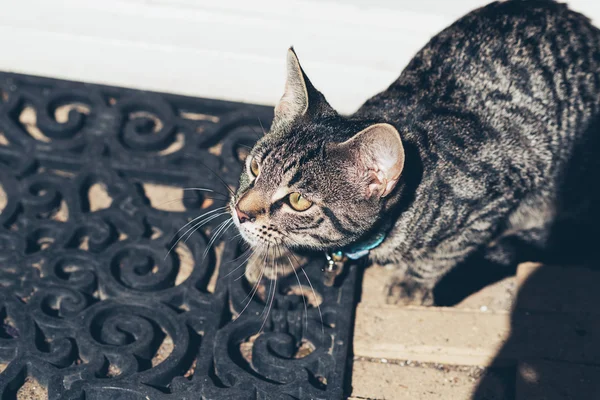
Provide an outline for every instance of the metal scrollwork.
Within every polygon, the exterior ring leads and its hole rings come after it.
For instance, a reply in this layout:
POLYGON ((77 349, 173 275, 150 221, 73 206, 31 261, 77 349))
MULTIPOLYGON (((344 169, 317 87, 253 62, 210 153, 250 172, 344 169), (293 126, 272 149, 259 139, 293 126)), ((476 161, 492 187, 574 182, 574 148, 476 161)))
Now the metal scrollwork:
POLYGON ((269 314, 262 296, 253 296, 237 260, 242 254, 234 232, 228 231, 209 248, 210 239, 226 216, 217 211, 226 204, 228 188, 236 186, 245 151, 263 134, 273 115, 268 107, 145 92, 4 73, 0 73, 0 399, 12 399, 32 381, 43 396, 53 400, 110 399, 339 399, 345 394, 354 302, 355 266, 348 268, 335 286, 323 285, 320 259, 303 266, 306 273, 280 278, 269 314), (205 211, 217 216, 191 235, 179 229, 205 211), (200 187, 211 191, 182 190, 200 187))

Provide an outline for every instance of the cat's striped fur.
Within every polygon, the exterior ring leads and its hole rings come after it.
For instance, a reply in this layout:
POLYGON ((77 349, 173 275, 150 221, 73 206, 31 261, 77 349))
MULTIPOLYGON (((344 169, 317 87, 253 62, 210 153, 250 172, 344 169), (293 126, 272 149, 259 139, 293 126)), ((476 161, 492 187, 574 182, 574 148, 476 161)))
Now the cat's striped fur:
MULTIPOLYGON (((263 241, 278 240, 293 248, 297 246, 323 250, 343 247, 390 225, 386 240, 369 254, 372 261, 382 264, 392 264, 399 270, 398 286, 410 279, 429 289, 449 270, 476 253, 505 265, 516 261, 513 249, 509 245, 514 237, 539 249, 572 249, 598 230, 596 224, 600 170, 600 32, 583 16, 553 1, 510 1, 493 3, 464 17, 430 40, 389 88, 366 102, 353 116, 339 116, 311 84, 301 70, 286 87, 286 95, 278 107, 273 128, 254 148, 251 155, 260 160, 260 179, 244 174, 233 206, 249 192, 261 192, 269 202, 262 207, 265 227, 271 225, 272 235, 263 241), (353 176, 352 163, 361 163, 360 157, 339 151, 334 147, 376 123, 386 123, 398 130, 403 146, 404 166, 399 181, 388 196, 364 197, 368 176, 353 176), (285 199, 272 195, 278 191, 283 195, 286 189, 303 193, 315 204, 305 212, 287 211, 285 199), (296 81, 304 80, 305 93, 296 81)), ((244 236, 256 244, 263 240, 261 233, 238 223, 244 236)))

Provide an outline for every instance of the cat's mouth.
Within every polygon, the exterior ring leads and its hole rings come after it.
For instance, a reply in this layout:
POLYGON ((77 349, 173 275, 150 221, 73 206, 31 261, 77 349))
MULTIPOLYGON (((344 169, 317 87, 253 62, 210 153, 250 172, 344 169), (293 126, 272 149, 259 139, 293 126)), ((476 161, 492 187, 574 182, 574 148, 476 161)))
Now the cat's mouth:
POLYGON ((231 213, 232 214, 233 220, 240 234, 245 241, 253 247, 264 245, 280 245, 284 244, 284 237, 277 229, 274 225, 261 222, 260 220, 252 221, 246 221, 242 222, 233 209, 231 213))

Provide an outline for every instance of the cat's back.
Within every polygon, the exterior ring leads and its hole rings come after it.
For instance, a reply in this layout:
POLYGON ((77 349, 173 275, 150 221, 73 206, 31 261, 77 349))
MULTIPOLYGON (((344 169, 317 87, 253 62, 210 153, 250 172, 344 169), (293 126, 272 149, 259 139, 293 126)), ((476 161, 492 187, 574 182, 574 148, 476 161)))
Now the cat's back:
POLYGON ((562 112, 562 106, 575 109, 597 104, 600 91, 600 31, 584 16, 571 10, 564 4, 538 0, 522 1, 513 0, 492 3, 468 14, 434 37, 413 59, 398 79, 387 90, 372 98, 359 110, 358 114, 376 114, 386 107, 386 115, 394 115, 399 119, 405 119, 418 105, 453 106, 482 115, 493 115, 487 107, 501 111, 502 107, 526 107, 521 111, 557 119, 562 112))
POLYGON ((468 108, 481 110, 481 104, 472 100, 484 102, 507 96, 520 96, 511 103, 544 101, 540 105, 549 108, 561 104, 565 105, 597 102, 600 86, 600 32, 587 17, 570 10, 567 5, 550 1, 513 1, 494 3, 468 14, 431 41, 422 61, 425 69, 430 66, 432 74, 438 76, 439 89, 448 92, 448 86, 457 85, 468 98, 463 98, 468 108))
MULTIPOLYGON (((527 193, 543 192, 544 201, 556 203, 567 170, 580 172, 569 173, 570 191, 576 198, 590 198, 590 185, 581 183, 600 177, 600 160, 596 155, 600 149, 600 31, 584 16, 568 9, 566 5, 550 1, 514 1, 496 2, 468 14, 434 37, 414 58, 400 76, 388 89, 369 100, 356 114, 376 119, 382 118, 398 127, 404 140, 418 149, 419 161, 423 168, 423 194, 440 188, 435 180, 443 182, 457 195, 468 198, 476 193, 500 193, 523 196, 527 193)), ((575 204, 579 200, 575 199, 564 203, 575 204)), ((600 199, 599 189, 593 196, 600 199)))

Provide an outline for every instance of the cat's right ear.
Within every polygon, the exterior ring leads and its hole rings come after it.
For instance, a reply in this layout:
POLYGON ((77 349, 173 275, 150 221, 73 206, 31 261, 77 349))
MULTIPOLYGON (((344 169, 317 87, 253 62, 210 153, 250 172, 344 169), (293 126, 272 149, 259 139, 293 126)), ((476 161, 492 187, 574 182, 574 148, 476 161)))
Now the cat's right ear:
POLYGON ((302 70, 297 56, 293 48, 289 48, 287 55, 287 75, 284 94, 275 108, 275 113, 273 125, 289 125, 295 119, 300 116, 305 114, 308 109, 309 100, 307 84, 307 78, 302 70))
POLYGON ((395 187, 401 175, 404 166, 405 154, 400 134, 392 125, 385 123, 378 123, 364 129, 345 142, 334 145, 336 152, 352 164, 349 172, 354 177, 358 177, 359 184, 363 186, 363 192, 366 198, 382 198, 388 195, 395 187))

